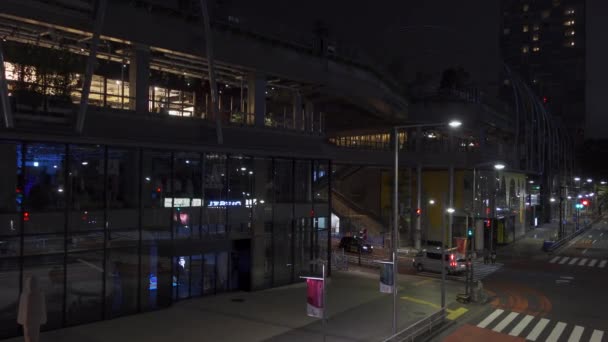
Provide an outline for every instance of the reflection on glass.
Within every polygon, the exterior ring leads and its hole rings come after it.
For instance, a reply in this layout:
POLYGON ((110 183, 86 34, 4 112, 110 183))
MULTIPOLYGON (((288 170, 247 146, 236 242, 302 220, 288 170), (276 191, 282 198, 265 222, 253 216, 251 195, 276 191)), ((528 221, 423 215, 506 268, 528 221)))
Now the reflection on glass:
POLYGON ((215 253, 204 253, 203 276, 203 294, 214 294, 216 291, 216 264, 215 253))

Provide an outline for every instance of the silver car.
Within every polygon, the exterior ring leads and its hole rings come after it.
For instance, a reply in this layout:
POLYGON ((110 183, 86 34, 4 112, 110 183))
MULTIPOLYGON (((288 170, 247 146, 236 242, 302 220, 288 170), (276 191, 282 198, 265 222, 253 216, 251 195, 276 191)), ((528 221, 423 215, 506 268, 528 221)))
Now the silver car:
MULTIPOLYGON (((442 268, 441 255, 441 248, 435 248, 437 249, 425 250, 418 253, 413 260, 413 267, 419 272, 428 271, 437 272, 441 272, 442 268)), ((465 256, 452 250, 445 250, 445 266, 447 274, 458 274, 466 271, 466 260, 465 256)))

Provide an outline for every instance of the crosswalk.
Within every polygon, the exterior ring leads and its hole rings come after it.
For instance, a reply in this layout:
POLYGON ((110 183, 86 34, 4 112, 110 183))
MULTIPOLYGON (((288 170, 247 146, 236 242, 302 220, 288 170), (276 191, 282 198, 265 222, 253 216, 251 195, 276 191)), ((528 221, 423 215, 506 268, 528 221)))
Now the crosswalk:
POLYGON ((603 268, 607 268, 608 260, 604 260, 593 258, 577 257, 559 256, 555 256, 549 260, 549 263, 554 264, 572 266, 590 267, 603 268))
POLYGON ((554 321, 549 319, 516 312, 512 312, 501 309, 495 309, 481 320, 476 327, 487 329, 512 336, 525 338, 530 341, 539 341, 554 342, 561 341, 576 342, 581 341, 602 342, 605 334, 603 330, 594 329, 581 326, 560 321, 554 321))

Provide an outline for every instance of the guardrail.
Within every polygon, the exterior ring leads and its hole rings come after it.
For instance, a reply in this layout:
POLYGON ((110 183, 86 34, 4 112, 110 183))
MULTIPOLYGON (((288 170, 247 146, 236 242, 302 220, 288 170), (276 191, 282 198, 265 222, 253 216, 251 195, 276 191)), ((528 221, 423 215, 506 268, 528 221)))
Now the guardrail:
POLYGON ((382 342, 390 342, 411 341, 425 333, 428 333, 432 331, 433 327, 437 327, 443 323, 445 319, 445 309, 440 309, 440 310, 415 323, 391 336, 387 338, 382 340, 382 342))
POLYGON ((547 246, 543 245, 543 249, 547 252, 552 252, 563 246, 565 243, 571 240, 585 231, 589 228, 594 224, 598 222, 601 218, 597 218, 590 223, 577 230, 571 234, 559 240, 553 242, 551 245, 547 246))

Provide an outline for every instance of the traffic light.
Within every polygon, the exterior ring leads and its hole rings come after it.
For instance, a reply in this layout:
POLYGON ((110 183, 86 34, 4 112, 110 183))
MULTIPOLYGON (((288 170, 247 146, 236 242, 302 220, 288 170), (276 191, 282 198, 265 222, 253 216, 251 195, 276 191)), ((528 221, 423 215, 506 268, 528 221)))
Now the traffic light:
POLYGON ((416 216, 419 217, 421 216, 422 210, 419 208, 417 208, 416 211, 416 216))
POLYGON ((473 229, 472 227, 468 227, 467 230, 467 235, 468 237, 472 237, 473 235, 473 229))
POLYGON ((492 224, 492 220, 490 219, 486 219, 485 221, 484 219, 485 227, 487 228, 491 228, 492 224))
POLYGON ((587 200, 583 200, 581 204, 586 207, 587 206, 589 205, 589 201, 587 200))

